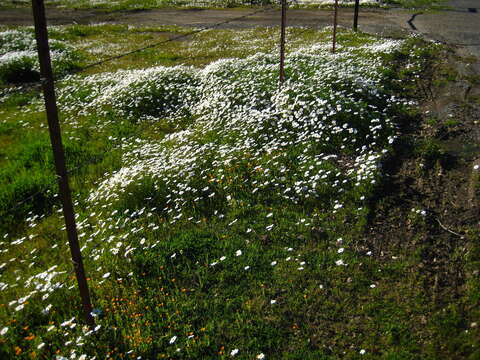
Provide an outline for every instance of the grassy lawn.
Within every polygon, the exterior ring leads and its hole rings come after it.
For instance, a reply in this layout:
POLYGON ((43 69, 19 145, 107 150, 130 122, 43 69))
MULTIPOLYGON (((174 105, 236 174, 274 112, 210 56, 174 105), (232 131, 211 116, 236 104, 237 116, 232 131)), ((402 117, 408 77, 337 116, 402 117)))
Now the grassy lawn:
MULTIPOLYGON (((331 54, 329 30, 289 29, 287 35, 286 84, 278 87, 278 27, 241 30, 212 30, 128 56, 75 75, 66 75, 84 65, 189 32, 189 28, 100 25, 53 27, 50 35, 57 45, 56 66, 58 98, 81 244, 96 314, 96 329, 84 328, 63 227, 41 98, 38 91, 12 80, 21 69, 24 82, 38 79, 38 69, 32 54, 31 29, 2 29, 0 36, 0 232, 0 357, 27 359, 221 359, 430 359, 447 358, 476 359, 479 355, 478 304, 480 297, 478 278, 470 277, 448 304, 438 305, 435 295, 426 290, 428 275, 417 268, 428 246, 400 250, 387 258, 388 243, 375 248, 368 237, 387 169, 403 147, 405 131, 423 121, 418 104, 424 99, 418 85, 447 52, 442 46, 414 37, 394 41, 341 29, 337 54, 331 54)), ((465 235, 469 254, 460 260, 472 271, 478 268, 478 231, 465 235)), ((426 142, 415 148, 416 156, 429 167, 442 156, 437 146, 426 142)), ((408 221, 420 234, 430 223, 430 209, 416 208, 408 214, 408 221)))

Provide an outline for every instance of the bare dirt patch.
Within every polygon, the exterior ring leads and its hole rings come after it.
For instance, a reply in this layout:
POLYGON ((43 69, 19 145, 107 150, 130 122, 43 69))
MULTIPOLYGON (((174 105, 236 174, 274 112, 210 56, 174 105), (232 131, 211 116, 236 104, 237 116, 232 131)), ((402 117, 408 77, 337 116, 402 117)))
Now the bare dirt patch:
MULTIPOLYGON (((424 80, 426 93, 417 122, 406 127, 406 133, 396 147, 396 154, 384 165, 387 175, 378 193, 370 221, 370 230, 365 239, 365 247, 372 249, 387 265, 402 261, 409 265, 404 268, 402 281, 390 285, 399 288, 408 284, 407 288, 420 290, 431 305, 429 313, 418 314, 417 327, 430 330, 434 344, 442 350, 441 337, 442 321, 453 321, 451 338, 444 341, 463 346, 461 332, 469 329, 478 316, 478 264, 480 225, 480 169, 474 169, 480 162, 480 81, 480 63, 478 58, 466 57, 457 50, 450 50, 441 66, 432 69, 431 78, 424 80)), ((443 356, 448 357, 448 349, 444 349, 443 356)))

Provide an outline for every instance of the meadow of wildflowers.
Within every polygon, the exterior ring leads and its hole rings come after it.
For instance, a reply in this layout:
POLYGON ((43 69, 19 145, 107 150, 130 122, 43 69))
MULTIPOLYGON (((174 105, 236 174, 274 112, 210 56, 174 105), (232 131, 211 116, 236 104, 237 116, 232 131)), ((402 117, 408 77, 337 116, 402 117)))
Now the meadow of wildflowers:
MULTIPOLYGON (((0 33, 0 84, 5 83, 12 83, 31 82, 39 80, 39 64, 37 56, 35 38, 32 30, 5 30, 0 33)), ((77 67, 80 59, 79 55, 74 49, 63 42, 56 40, 50 42, 51 51, 52 65, 57 76, 63 75, 77 67)))
MULTIPOLYGON (((417 102, 398 93, 426 67, 421 52, 439 46, 414 37, 404 40, 383 39, 344 31, 351 45, 340 44, 335 55, 324 42, 290 51, 286 61, 286 84, 278 85, 278 56, 267 52, 239 58, 218 59, 203 67, 177 65, 69 76, 58 83, 58 98, 71 164, 90 162, 73 180, 79 236, 95 309, 96 327, 83 326, 76 286, 72 275, 60 211, 51 186, 51 206, 29 211, 16 227, 7 222, 0 240, 0 357, 32 359, 213 359, 319 359, 354 358, 394 354, 397 344, 391 342, 387 330, 405 316, 410 308, 387 293, 391 279, 400 274, 395 268, 383 268, 372 251, 358 243, 365 230, 373 196, 382 177, 382 164, 389 156, 399 134, 400 125, 411 120, 417 102), (394 64, 407 67, 409 77, 397 81, 394 64)), ((27 116, 41 118, 41 100, 34 97, 22 105, 27 116)), ((1 114, 10 112, 8 106, 20 106, 18 95, 6 94, 1 114)), ((421 342, 411 341, 402 351, 409 357, 421 351, 421 342)), ((12 131, 10 120, 1 121, 0 135, 6 139, 12 131)), ((27 127, 42 128, 32 122, 27 127)))

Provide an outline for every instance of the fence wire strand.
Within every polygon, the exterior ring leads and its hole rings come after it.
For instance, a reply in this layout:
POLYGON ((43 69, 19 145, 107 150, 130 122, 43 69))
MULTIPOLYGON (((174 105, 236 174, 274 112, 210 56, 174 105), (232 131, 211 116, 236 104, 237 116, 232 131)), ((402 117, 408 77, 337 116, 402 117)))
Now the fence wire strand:
POLYGON ((89 64, 74 72, 75 73, 80 73, 91 68, 99 66, 114 60, 117 60, 130 55, 149 49, 154 48, 167 43, 183 39, 199 33, 218 28, 218 27, 253 16, 257 14, 269 11, 274 9, 274 6, 268 6, 268 7, 261 9, 255 11, 238 17, 233 18, 199 29, 164 40, 154 43, 148 45, 125 53, 113 56, 91 64, 89 64))

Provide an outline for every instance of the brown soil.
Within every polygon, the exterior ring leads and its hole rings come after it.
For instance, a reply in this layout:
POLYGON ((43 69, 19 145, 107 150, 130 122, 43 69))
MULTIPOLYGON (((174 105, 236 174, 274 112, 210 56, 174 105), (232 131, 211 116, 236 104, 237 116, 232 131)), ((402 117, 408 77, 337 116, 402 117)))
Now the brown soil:
MULTIPOLYGON (((480 233, 480 170, 475 170, 474 166, 480 164, 480 62, 478 58, 466 58, 456 49, 444 54, 446 59, 444 64, 432 70, 432 78, 424 79, 425 99, 421 106, 422 115, 416 124, 411 124, 406 134, 397 145, 396 154, 384 167, 388 175, 376 199, 377 205, 370 222, 371 230, 365 240, 365 246, 381 256, 386 263, 397 257, 406 258, 418 253, 418 262, 413 262, 406 276, 416 277, 423 285, 424 291, 438 308, 465 296, 465 285, 469 278, 478 275, 478 271, 468 266, 466 259, 478 250, 480 233), (428 142, 435 143, 437 151, 431 157, 417 152, 418 144, 428 142), (426 216, 414 215, 412 209, 426 209, 426 216)), ((464 308, 466 315, 470 309, 464 308)))

